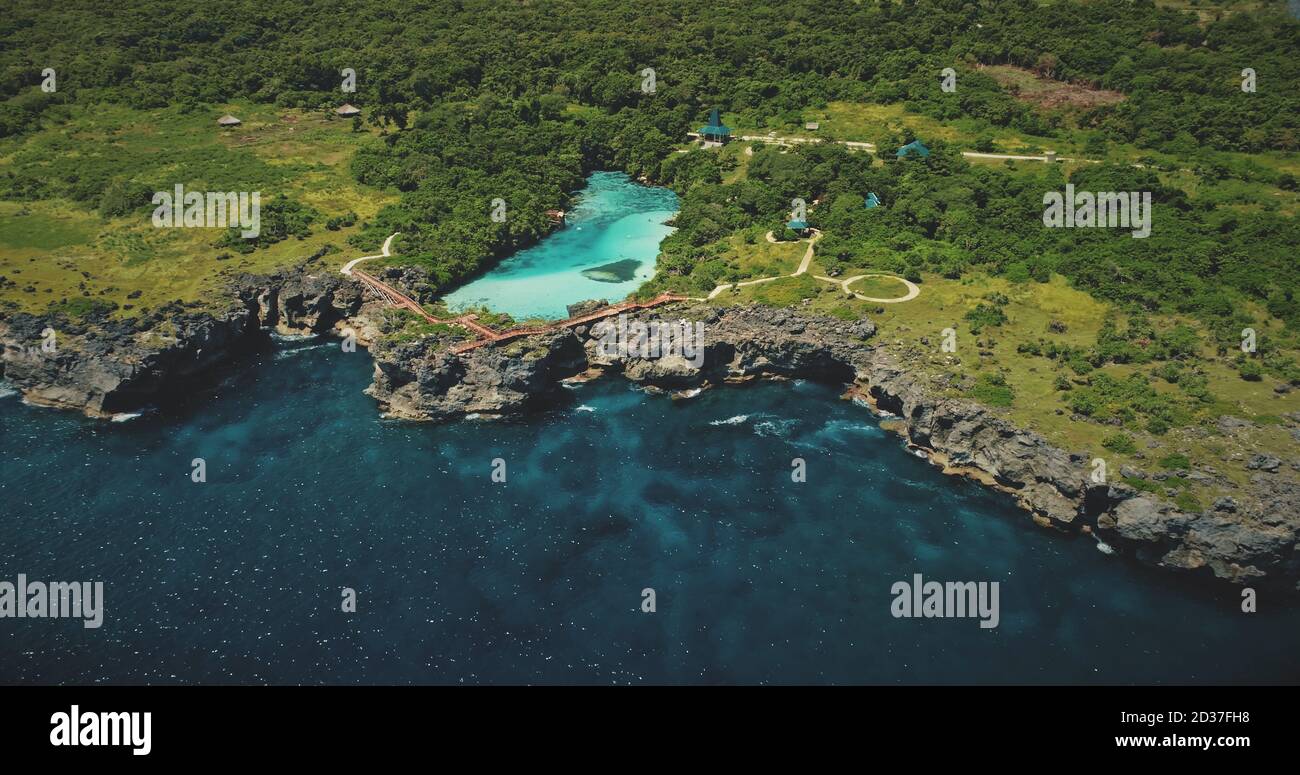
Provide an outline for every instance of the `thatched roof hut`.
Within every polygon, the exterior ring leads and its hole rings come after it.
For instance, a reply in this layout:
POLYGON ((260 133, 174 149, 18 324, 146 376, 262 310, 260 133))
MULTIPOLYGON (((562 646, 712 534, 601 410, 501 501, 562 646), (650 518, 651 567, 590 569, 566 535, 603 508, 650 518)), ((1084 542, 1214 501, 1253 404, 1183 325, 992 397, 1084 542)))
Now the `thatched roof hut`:
POLYGON ((335 113, 341 117, 351 117, 359 115, 362 111, 360 109, 350 104, 345 104, 336 109, 335 113))
POLYGON ((240 125, 242 122, 237 118, 232 115, 228 114, 218 119, 217 122, 220 126, 229 127, 240 125))

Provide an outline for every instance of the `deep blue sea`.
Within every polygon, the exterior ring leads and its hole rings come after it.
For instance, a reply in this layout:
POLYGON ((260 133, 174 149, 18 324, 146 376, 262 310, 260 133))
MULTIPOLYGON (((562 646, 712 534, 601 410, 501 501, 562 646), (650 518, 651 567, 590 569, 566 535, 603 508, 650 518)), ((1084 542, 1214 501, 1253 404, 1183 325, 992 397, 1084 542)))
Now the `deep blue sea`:
POLYGON ((1264 593, 1258 614, 1241 614, 1237 596, 1103 554, 1089 537, 1071 538, 1037 528, 1004 498, 939 473, 881 430, 870 412, 811 382, 712 390, 684 403, 645 394, 616 378, 567 391, 568 404, 526 420, 426 425, 382 420, 363 390, 372 371, 369 355, 315 340, 277 345, 225 371, 177 407, 116 424, 23 405, 14 395, 0 400, 0 578, 105 582, 105 624, 91 631, 75 620, 0 619, 0 683, 672 683, 1295 682, 1300 676, 1300 615, 1264 593), (927 580, 1000 582, 1000 626, 982 630, 975 619, 895 619, 890 585, 920 572, 927 580), (207 482, 191 482, 192 459, 206 459, 207 482), (807 482, 791 482, 791 460, 806 460, 807 482), (357 591, 357 612, 340 611, 345 586, 357 591), (644 588, 656 591, 656 612, 640 610, 644 588), (495 458, 506 461, 506 482, 490 480, 495 458))

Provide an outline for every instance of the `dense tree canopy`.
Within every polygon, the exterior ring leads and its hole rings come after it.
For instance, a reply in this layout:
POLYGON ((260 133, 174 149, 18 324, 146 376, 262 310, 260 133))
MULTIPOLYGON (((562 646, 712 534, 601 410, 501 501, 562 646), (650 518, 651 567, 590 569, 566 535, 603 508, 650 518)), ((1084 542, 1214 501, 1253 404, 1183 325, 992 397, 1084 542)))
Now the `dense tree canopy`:
POLYGON ((932 81, 941 67, 1008 63, 1121 91, 1129 99, 1097 110, 1087 121, 1112 137, 1156 148, 1184 134, 1215 149, 1299 149, 1300 26, 1277 6, 1267 13, 1228 13, 1201 26, 1193 14, 1158 7, 1149 0, 1039 3, 1032 0, 865 2, 826 0, 756 4, 742 0, 629 2, 451 0, 350 2, 251 0, 202 5, 172 0, 50 8, 46 3, 18 0, 0 21, 0 136, 28 130, 66 99, 109 99, 144 107, 251 99, 302 108, 336 104, 343 67, 357 71, 357 103, 365 106, 369 120, 404 125, 408 110, 490 94, 520 103, 521 118, 543 110, 555 95, 610 111, 653 104, 660 111, 685 106, 693 117, 714 104, 756 120, 834 99, 900 101, 936 116, 969 115, 1040 132, 1052 128, 985 79, 965 76, 958 94, 935 94, 932 81), (11 99, 38 83, 47 66, 58 72, 59 94, 11 99), (1260 86, 1250 100, 1240 100, 1241 69, 1254 68, 1260 86), (655 95, 641 94, 639 70, 654 66, 659 88, 655 95))

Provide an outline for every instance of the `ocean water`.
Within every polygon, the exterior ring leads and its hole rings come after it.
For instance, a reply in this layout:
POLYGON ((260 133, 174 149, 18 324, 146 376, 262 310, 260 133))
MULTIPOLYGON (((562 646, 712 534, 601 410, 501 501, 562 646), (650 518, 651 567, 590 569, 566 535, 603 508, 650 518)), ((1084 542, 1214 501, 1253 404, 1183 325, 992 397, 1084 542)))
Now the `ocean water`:
POLYGON ((880 428, 870 412, 813 383, 781 383, 708 391, 686 402, 643 393, 617 378, 565 390, 564 403, 526 420, 435 425, 385 421, 363 391, 372 369, 366 352, 345 353, 332 341, 278 344, 228 369, 175 406, 120 423, 101 423, 0 398, 0 579, 105 582, 105 623, 95 631, 75 620, 0 619, 0 683, 729 683, 1012 683, 1297 682, 1300 612, 1263 593, 1258 614, 1241 614, 1238 596, 1099 552, 1093 540, 1041 530, 1002 497, 939 473, 880 428), (891 616, 891 585, 916 573, 935 581, 998 581, 1000 626, 981 630, 976 619, 902 619, 891 616), (357 612, 341 612, 343 588, 357 590, 357 612), (192 459, 206 459, 207 482, 191 482, 192 459), (792 459, 805 460, 807 482, 791 481, 792 459), (656 612, 640 610, 645 588, 656 590, 656 612), (505 461, 506 482, 493 483, 494 459, 505 461))
MULTIPOLYGON (((451 310, 460 312, 469 307, 485 306, 494 311, 507 313, 518 319, 537 317, 559 319, 567 317, 567 305, 590 299, 621 300, 653 276, 659 244, 674 229, 663 224, 677 212, 678 197, 669 189, 639 185, 623 173, 599 172, 590 175, 581 197, 566 216, 566 226, 547 236, 538 244, 507 259, 485 275, 443 297, 451 310), (591 279, 582 272, 621 262, 636 262, 636 268, 613 275, 631 274, 631 279, 615 282, 591 279)), ((615 268, 631 268, 629 263, 615 268)))

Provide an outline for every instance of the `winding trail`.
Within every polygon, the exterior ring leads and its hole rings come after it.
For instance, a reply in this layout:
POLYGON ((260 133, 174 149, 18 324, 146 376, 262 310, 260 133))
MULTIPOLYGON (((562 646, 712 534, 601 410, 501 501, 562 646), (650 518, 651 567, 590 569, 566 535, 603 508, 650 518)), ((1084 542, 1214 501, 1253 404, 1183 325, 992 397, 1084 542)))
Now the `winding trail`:
MULTIPOLYGON (((726 290, 771 282, 779 279, 796 277, 808 273, 815 250, 815 244, 823 235, 818 229, 811 229, 807 248, 797 268, 789 275, 760 278, 718 285, 703 299, 667 292, 645 302, 630 300, 542 326, 518 327, 498 332, 476 321, 478 317, 472 313, 446 319, 438 318, 427 310, 417 301, 391 285, 356 267, 362 261, 391 257, 392 242, 400 233, 392 233, 383 242, 380 253, 351 260, 341 268, 341 274, 357 280, 373 293, 391 306, 409 310, 431 324, 454 325, 465 329, 479 338, 452 346, 452 353, 461 354, 483 346, 577 326, 629 311, 645 309, 676 301, 704 301, 713 299, 726 290)), ((844 292, 864 301, 879 303, 899 303, 909 301, 920 295, 920 289, 916 284, 895 275, 873 273, 857 275, 842 280, 813 274, 814 279, 840 286, 844 292), (867 277, 888 277, 903 283, 909 291, 905 296, 891 299, 869 297, 852 290, 849 285, 867 277)), ((770 230, 766 235, 768 243, 778 242, 770 230)))
POLYGON ((387 237, 381 247, 381 253, 375 255, 358 258, 348 262, 341 270, 342 274, 350 276, 355 265, 361 262, 377 258, 389 257, 392 242, 395 237, 399 236, 400 232, 396 232, 387 237))
MULTIPOLYGON (((799 265, 791 275, 783 275, 722 284, 715 287, 708 295, 705 300, 710 300, 716 297, 728 289, 750 286, 769 282, 788 277, 796 277, 807 272, 814 254, 814 246, 816 242, 823 234, 817 229, 810 229, 812 236, 808 241, 808 247, 799 265)), ((778 242, 771 230, 765 234, 767 241, 774 244, 778 242)))
MULTIPOLYGON (((847 293, 861 300, 879 303, 899 303, 912 300, 919 296, 921 291, 919 286, 903 278, 892 274, 876 273, 869 273, 853 276, 842 280, 820 275, 813 275, 814 279, 838 285, 847 293), (883 299, 867 296, 852 290, 848 287, 851 283, 869 277, 884 277, 897 280, 907 286, 908 292, 905 296, 891 299, 883 299)), ((779 279, 796 277, 808 272, 814 254, 815 244, 823 235, 818 229, 810 229, 812 235, 808 240, 808 246, 797 269, 790 274, 722 284, 715 287, 704 300, 712 300, 726 290, 771 282, 779 279)), ((771 230, 764 235, 767 241, 774 244, 778 242, 771 230)))

